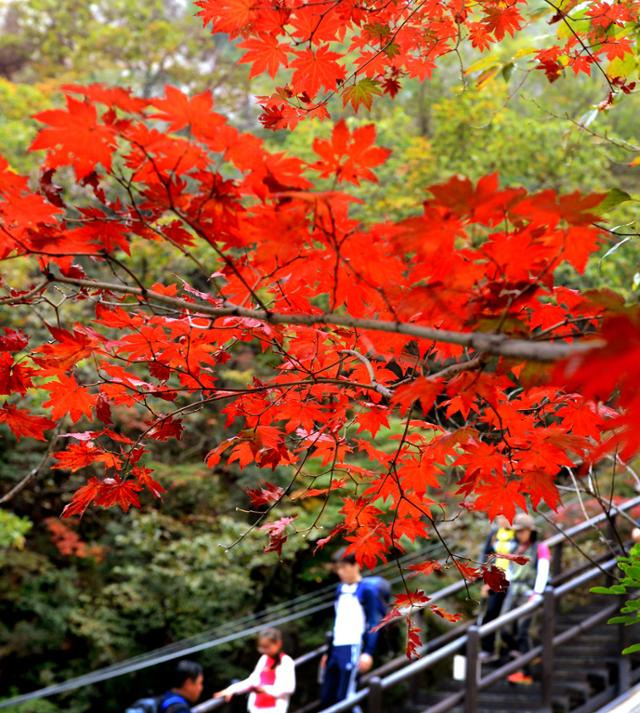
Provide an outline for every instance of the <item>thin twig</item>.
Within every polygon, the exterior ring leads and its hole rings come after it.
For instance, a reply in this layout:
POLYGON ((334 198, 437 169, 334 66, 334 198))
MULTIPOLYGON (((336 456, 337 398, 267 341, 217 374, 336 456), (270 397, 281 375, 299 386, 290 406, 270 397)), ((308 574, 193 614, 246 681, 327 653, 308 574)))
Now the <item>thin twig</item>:
POLYGON ((8 502, 16 495, 22 491, 33 479, 37 477, 48 461, 62 425, 60 422, 55 428, 48 444, 47 448, 38 464, 4 495, 0 497, 0 505, 8 502))

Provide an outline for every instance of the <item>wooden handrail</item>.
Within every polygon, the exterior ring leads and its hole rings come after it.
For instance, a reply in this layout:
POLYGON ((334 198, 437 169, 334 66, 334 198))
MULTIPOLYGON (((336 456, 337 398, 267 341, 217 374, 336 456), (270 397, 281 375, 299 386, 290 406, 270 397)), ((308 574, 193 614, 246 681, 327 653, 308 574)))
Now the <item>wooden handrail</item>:
MULTIPOLYGON (((379 678, 381 667, 370 673, 369 680, 375 676, 377 688, 383 691, 414 676, 453 654, 469 643, 469 638, 481 637, 496 631, 541 607, 544 602, 540 599, 523 605, 482 626, 466 623, 447 633, 455 633, 458 629, 467 631, 450 642, 420 659, 409 663, 385 677, 379 678)), ((611 558, 591 569, 588 563, 576 569, 571 579, 555 588, 549 588, 553 601, 559 600, 566 594, 612 568, 616 562, 616 558, 611 558)), ((478 690, 494 683, 528 663, 541 653, 543 646, 538 646, 525 654, 519 656, 484 678, 474 676, 478 690)), ((608 520, 607 514, 603 513, 548 538, 544 542, 552 549, 608 520)), ((370 687, 358 691, 358 697, 323 710, 318 713, 337 713, 351 709, 355 703, 369 698, 370 687)), ((458 691, 431 708, 431 713, 444 713, 459 703, 464 697, 464 691, 458 691)), ((584 630, 584 623, 553 637, 551 641, 552 648, 577 636, 584 630)), ((463 580, 444 588, 430 596, 432 601, 436 598, 441 599, 456 593, 466 586, 463 580)), ((584 622, 593 625, 609 617, 618 607, 617 603, 602 610, 584 622)), ((623 512, 640 505, 640 495, 619 506, 615 509, 623 512)), ((369 700, 368 713, 382 713, 382 705, 378 703, 380 697, 376 695, 376 700, 369 700)), ((543 696, 550 696, 550 687, 543 685, 543 696)), ((390 662, 395 667, 400 658, 390 662)))
MULTIPOLYGON (((542 601, 527 603, 480 627, 469 621, 459 625, 421 648, 421 653, 428 652, 421 658, 408 664, 405 656, 399 656, 368 673, 362 680, 365 684, 375 679, 377 688, 383 691, 407 679, 447 658, 468 644, 470 630, 475 630, 479 638, 496 631, 527 614, 532 613, 540 607, 542 601), (437 648, 429 652, 435 643, 437 648)), ((608 520, 607 514, 603 513, 546 539, 544 543, 552 549, 608 520)), ((553 590, 555 600, 601 573, 599 568, 588 569, 588 563, 564 574, 575 576, 553 590)), ((517 670, 540 653, 537 646, 534 655, 529 652, 515 659, 483 679, 478 679, 478 687, 482 688, 517 670)), ((348 701, 343 701, 321 711, 321 713, 339 713, 350 710, 355 704, 368 698, 371 692, 371 686, 365 686, 348 701)), ((430 594, 431 602, 447 598, 463 590, 468 585, 464 580, 460 580, 430 594)), ((297 667, 320 658, 327 650, 327 646, 323 645, 298 657, 294 662, 297 667)), ((461 700, 465 692, 456 692, 433 708, 434 713, 447 711, 461 700)), ((193 709, 194 713, 207 713, 224 705, 221 700, 212 700, 200 704, 193 709)), ((640 505, 640 495, 615 508, 622 512, 640 505)), ((295 713, 314 709, 319 703, 313 701, 295 713)), ((615 564, 616 559, 610 559, 602 565, 602 569, 608 569, 615 564)), ((577 630, 570 638, 581 632, 577 630)))

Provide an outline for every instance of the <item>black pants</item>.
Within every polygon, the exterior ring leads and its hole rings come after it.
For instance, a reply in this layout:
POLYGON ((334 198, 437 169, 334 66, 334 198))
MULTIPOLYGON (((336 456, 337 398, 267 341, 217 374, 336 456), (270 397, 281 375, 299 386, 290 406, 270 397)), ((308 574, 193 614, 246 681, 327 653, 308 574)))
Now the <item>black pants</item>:
MULTIPOLYGON (((482 621, 483 625, 492 621, 500 615, 506 594, 506 592, 501 592, 489 591, 487 599, 487 606, 485 614, 482 621)), ((490 654, 494 652, 496 634, 493 632, 483 637, 481 641, 481 646, 482 650, 490 654)))
MULTIPOLYGON (((504 629, 501 633, 502 641, 510 653, 515 654, 526 654, 531 650, 532 645, 529 631, 534 617, 530 615, 513 623, 513 625, 504 629)), ((505 613, 521 606, 527 602, 532 591, 530 587, 526 586, 522 586, 512 591, 505 604, 505 613)), ((524 673, 531 674, 530 664, 526 664, 523 668, 524 673)))
POLYGON ((515 622, 511 630, 505 629, 502 635, 503 641, 509 650, 523 654, 527 653, 532 647, 529 631, 532 621, 532 616, 515 622))

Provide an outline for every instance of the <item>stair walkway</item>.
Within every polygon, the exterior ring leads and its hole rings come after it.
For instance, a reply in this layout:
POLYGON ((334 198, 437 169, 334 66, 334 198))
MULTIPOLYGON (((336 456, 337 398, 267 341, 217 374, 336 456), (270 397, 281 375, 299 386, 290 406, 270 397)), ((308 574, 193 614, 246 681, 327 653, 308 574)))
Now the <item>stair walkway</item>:
MULTIPOLYGON (((628 643, 624 638, 629 629, 605 623, 620 607, 620 600, 589 594, 590 587, 607 581, 617 562, 610 551, 603 553, 597 562, 591 561, 570 569, 563 566, 563 546, 585 536, 609 520, 601 515, 545 540, 553 552, 553 587, 548 587, 541 602, 530 602, 482 627, 470 622, 460 623, 422 648, 420 660, 409 662, 402 654, 363 677, 360 688, 352 698, 320 711, 317 700, 293 709, 291 713, 345 713, 359 708, 367 713, 558 713, 594 713, 640 680, 640 655, 622 657, 620 652, 628 643), (491 665, 481 665, 478 660, 481 636, 511 625, 520 618, 535 615, 541 620, 539 644, 527 654, 491 665), (528 686, 509 684, 506 677, 526 664, 531 667, 534 681, 528 686), (465 654, 466 674, 464 682, 453 681, 453 656, 465 654)), ((296 659, 296 667, 315 666, 327 647, 320 647, 296 659)), ((460 581, 431 595, 431 601, 447 599, 465 588, 460 581)), ((221 707, 221 701, 210 701, 195 707, 194 713, 204 713, 221 707)), ((640 505, 640 496, 620 506, 619 510, 629 510, 640 505)))
MULTIPOLYGON (((621 645, 619 629, 603 621, 577 636, 564 646, 558 647, 554 659, 550 707, 541 704, 543 696, 541 680, 543 673, 540 657, 534 658, 530 669, 535 682, 530 685, 512 684, 503 679, 479 692, 474 713, 589 713, 597 711, 631 683, 640 680, 640 656, 633 656, 620 660, 621 645)), ((405 708, 404 713, 430 713, 437 710, 440 704, 453 693, 464 691, 465 683, 450 681, 442 684, 436 692, 418 695, 418 700, 405 708)), ((555 626, 560 634, 599 614, 602 609, 590 604, 559 616, 555 626)), ((507 662, 502 661, 497 663, 482 666, 484 676, 507 662)), ((467 713, 463 704, 448 708, 453 713, 467 713)))

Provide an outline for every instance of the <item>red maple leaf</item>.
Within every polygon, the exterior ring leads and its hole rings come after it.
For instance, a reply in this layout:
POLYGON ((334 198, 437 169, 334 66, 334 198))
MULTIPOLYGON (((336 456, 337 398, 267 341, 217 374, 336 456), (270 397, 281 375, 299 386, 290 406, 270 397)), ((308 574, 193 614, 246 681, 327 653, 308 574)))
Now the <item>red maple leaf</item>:
POLYGON ((0 423, 6 423, 18 439, 25 437, 30 437, 37 440, 46 441, 45 432, 55 426, 54 422, 46 417, 33 415, 29 411, 19 408, 12 404, 5 404, 0 410, 0 423))
POLYGON ((190 98, 177 88, 165 86, 165 98, 153 99, 153 105, 161 111, 153 115, 169 124, 169 131, 178 131, 189 126, 195 135, 206 138, 212 135, 216 128, 224 123, 223 117, 213 111, 213 98, 211 92, 203 92, 190 98))
POLYGON ((349 544, 346 550, 347 554, 354 554, 359 565, 364 568, 373 568, 380 562, 385 562, 387 558, 388 545, 391 538, 379 522, 373 529, 363 526, 357 527, 355 534, 349 535, 345 538, 349 544))
POLYGON ((97 447, 90 441, 84 441, 69 445, 66 450, 54 453, 56 464, 52 466, 54 468, 74 472, 78 470, 97 463, 102 463, 108 468, 112 468, 119 469, 121 465, 121 459, 114 454, 105 451, 97 447))
POLYGON ((296 52, 296 58, 290 64, 295 70, 291 79, 291 83, 296 92, 306 92, 311 99, 323 88, 329 91, 337 89, 338 82, 344 81, 345 70, 336 60, 341 58, 340 54, 329 50, 328 45, 323 45, 315 50, 307 49, 296 52))
POLYGON ((267 482, 259 488, 252 489, 248 489, 245 491, 254 507, 269 506, 280 500, 284 493, 284 489, 274 484, 267 482))
POLYGON ((60 553, 65 556, 73 555, 81 558, 86 557, 90 554, 90 550, 85 542, 81 540, 77 533, 56 518, 46 518, 44 522, 50 533, 52 541, 60 553))
POLYGON ((16 393, 24 395, 28 389, 32 386, 32 375, 35 373, 33 369, 19 362, 15 362, 13 356, 7 352, 0 352, 0 394, 9 395, 16 393))
POLYGON ((408 659, 416 659, 420 657, 420 653, 422 649, 421 629, 413 620, 411 617, 405 617, 405 621, 407 626, 407 641, 405 649, 405 654, 408 659))
POLYGON ((202 9, 196 15, 201 17, 204 25, 211 23, 215 32, 224 32, 234 36, 251 21, 256 0, 197 0, 194 4, 202 9))
POLYGON ((74 515, 78 515, 82 516, 88 506, 94 501, 102 486, 102 481, 94 477, 89 480, 87 484, 78 489, 73 495, 71 500, 64 508, 62 514, 62 518, 70 517, 74 515))
POLYGON ((461 620, 463 614, 457 613, 452 613, 434 604, 430 604, 429 608, 433 613, 451 623, 456 623, 461 620))
POLYGON ((434 572, 438 572, 442 571, 442 565, 439 561, 435 560, 429 560, 416 564, 409 565, 408 568, 410 571, 427 576, 434 572))
POLYGON ((27 346, 29 339, 22 331, 18 330, 18 331, 5 327, 3 331, 6 333, 2 336, 0 336, 0 351, 6 351, 10 352, 21 351, 27 346))
POLYGON ((339 181, 346 181, 359 185, 361 179, 375 181, 377 176, 370 170, 385 161, 391 152, 387 149, 374 146, 376 134, 375 126, 371 124, 356 128, 351 134, 344 120, 340 120, 333 128, 331 140, 316 139, 313 144, 313 149, 321 158, 311 166, 322 176, 326 177, 332 175, 339 181))
POLYGON ((181 439, 183 431, 182 421, 171 417, 164 417, 154 422, 147 434, 150 438, 160 441, 166 441, 172 438, 179 440, 181 439))
POLYGON ((285 50, 286 45, 282 45, 274 35, 268 33, 264 33, 253 39, 248 39, 238 44, 239 48, 248 50, 239 61, 242 63, 253 63, 249 75, 251 77, 267 72, 274 78, 280 66, 287 66, 287 53, 285 50))
POLYGON ((513 36, 521 28, 522 22, 522 17, 515 2, 510 6, 487 6, 483 8, 484 16, 482 23, 489 31, 494 33, 496 39, 502 40, 507 32, 513 36))
POLYGON ((383 407, 379 407, 372 404, 367 404, 370 408, 366 411, 361 412, 355 417, 358 424, 358 428, 356 433, 360 433, 367 430, 374 438, 381 427, 389 428, 388 411, 383 407))
POLYGON ((463 562, 459 558, 455 558, 454 563, 456 567, 464 579, 472 582, 477 580, 481 575, 481 571, 479 568, 473 567, 463 562))
POLYGON ((124 480, 117 476, 112 478, 107 478, 102 481, 100 489, 95 498, 95 504, 107 508, 117 505, 126 513, 131 506, 139 508, 140 504, 138 493, 141 491, 142 487, 138 482, 131 480, 124 480))
POLYGON ((263 552, 267 553, 275 550, 279 556, 282 554, 282 547, 289 537, 286 533, 286 528, 292 523, 296 516, 292 517, 283 517, 273 522, 264 524, 260 529, 268 534, 269 542, 265 547, 263 552))
POLYGON ((136 479, 139 484, 149 490, 154 497, 159 498, 165 492, 165 488, 152 477, 153 469, 135 466, 131 469, 131 473, 136 479))
POLYGON ((423 412, 426 413, 432 408, 436 398, 442 390, 443 385, 439 380, 420 377, 409 384, 404 384, 396 389, 392 399, 392 404, 398 404, 401 415, 406 415, 409 409, 419 399, 423 412))
POLYGON ((414 592, 405 592, 394 595, 392 603, 388 611, 376 626, 372 630, 373 632, 377 631, 390 622, 401 617, 406 617, 416 610, 424 609, 430 603, 430 597, 425 594, 423 590, 417 590, 414 592))
POLYGON ((46 408, 51 407, 51 415, 53 419, 58 420, 69 414, 74 423, 84 416, 91 419, 96 396, 92 394, 84 387, 80 386, 74 378, 60 373, 57 381, 49 382, 42 387, 50 393, 50 399, 42 405, 46 408))
POLYGON ((49 127, 40 130, 29 150, 48 150, 44 165, 48 168, 54 169, 67 164, 73 166, 77 178, 81 179, 92 173, 100 163, 104 168, 110 169, 116 142, 113 128, 99 122, 95 106, 88 102, 78 101, 67 95, 67 108, 44 111, 35 115, 35 119, 49 127))
POLYGON ((526 472, 522 472, 522 490, 528 493, 531 499, 532 506, 537 509, 541 501, 545 501, 552 510, 556 510, 560 504, 560 495, 555 483, 555 476, 542 471, 526 472))
POLYGON ((508 480, 502 476, 496 475, 492 481, 476 485, 474 491, 477 495, 473 509, 485 511, 491 521, 499 515, 504 515, 512 522, 518 506, 526 512, 527 506, 523 493, 522 482, 515 480, 508 480))
POLYGON ((499 592, 503 592, 507 590, 509 585, 508 581, 506 578, 504 570, 493 565, 489 566, 483 565, 481 569, 483 581, 485 582, 492 591, 499 592))

